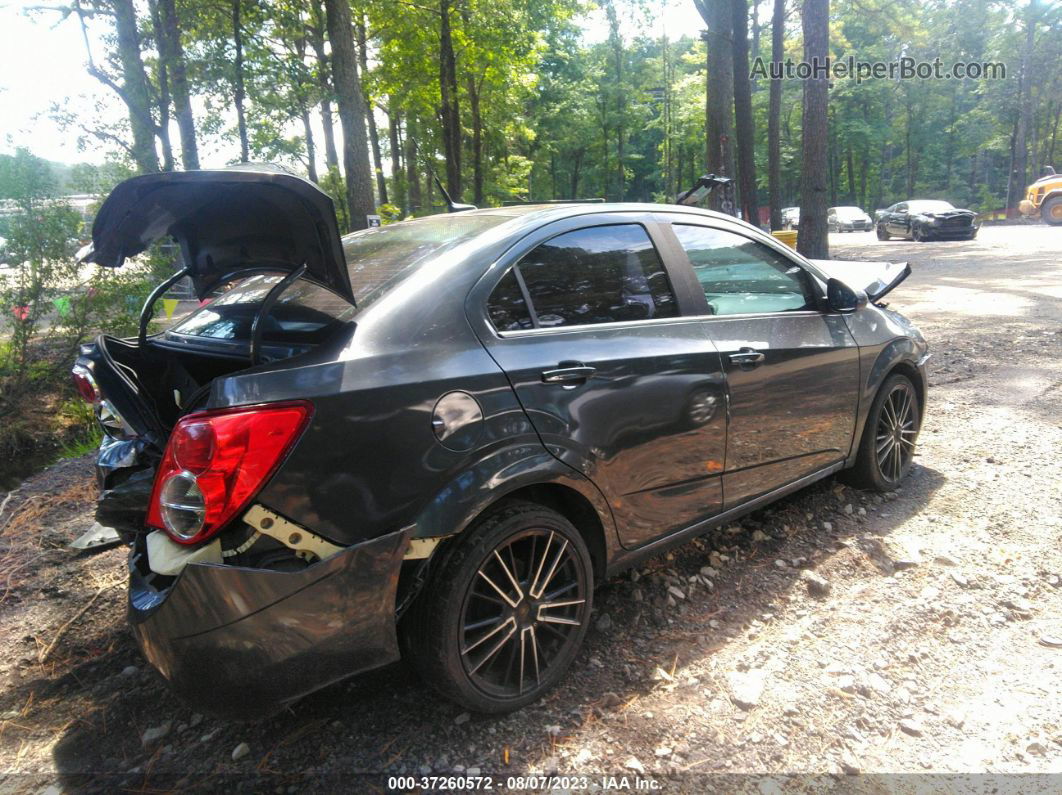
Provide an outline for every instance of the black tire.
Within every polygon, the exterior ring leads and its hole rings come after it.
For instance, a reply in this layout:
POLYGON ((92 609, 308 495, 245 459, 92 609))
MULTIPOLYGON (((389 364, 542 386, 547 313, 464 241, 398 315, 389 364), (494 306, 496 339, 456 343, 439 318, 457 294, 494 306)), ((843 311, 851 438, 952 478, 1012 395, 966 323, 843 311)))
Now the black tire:
POLYGON ((1062 196, 1055 196, 1045 200, 1041 206, 1041 216, 1043 221, 1050 225, 1062 225, 1062 196))
POLYGON ((890 239, 890 235, 886 230, 884 226, 879 224, 876 228, 877 239, 882 241, 886 241, 890 239))
POLYGON ((916 242, 925 242, 927 238, 922 227, 916 225, 912 226, 911 233, 912 240, 916 242))
POLYGON ((922 415, 917 392, 909 378, 901 374, 893 374, 887 378, 878 391, 867 418, 854 466, 846 472, 846 480, 856 487, 882 492, 892 491, 898 486, 910 471, 922 415), (896 404, 892 399, 900 392, 908 402, 909 412, 905 419, 903 413, 903 403, 896 404), (892 412, 897 413, 903 433, 896 433, 892 412), (892 445, 882 441, 891 435, 892 445), (896 449, 898 459, 889 455, 896 449), (909 418, 911 425, 904 425, 909 418), (897 442, 902 437, 903 443, 897 442))
POLYGON ((593 592, 592 562, 586 544, 577 529, 563 515, 535 503, 514 500, 500 506, 466 531, 444 558, 402 624, 404 646, 420 675, 444 696, 475 712, 500 713, 516 710, 540 697, 559 682, 578 652, 589 624, 593 592), (548 615, 543 613, 545 603, 555 604, 548 615), (515 581, 507 578, 507 571, 515 571, 515 581), (520 669, 515 658, 519 649, 520 669))

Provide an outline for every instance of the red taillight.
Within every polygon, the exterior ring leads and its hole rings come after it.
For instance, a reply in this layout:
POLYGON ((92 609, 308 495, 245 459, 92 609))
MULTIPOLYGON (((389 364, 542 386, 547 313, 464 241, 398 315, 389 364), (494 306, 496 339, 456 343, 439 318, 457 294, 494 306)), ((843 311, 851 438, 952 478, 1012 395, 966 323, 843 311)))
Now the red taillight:
POLYGON ((184 417, 175 426, 156 475, 147 520, 149 526, 165 530, 178 543, 195 544, 213 535, 241 511, 272 474, 303 429, 311 413, 310 404, 299 402, 198 413, 184 417))
POLYGON ((76 365, 72 370, 72 378, 75 386, 80 396, 87 402, 94 405, 100 401, 102 397, 91 373, 88 369, 80 365, 76 365))

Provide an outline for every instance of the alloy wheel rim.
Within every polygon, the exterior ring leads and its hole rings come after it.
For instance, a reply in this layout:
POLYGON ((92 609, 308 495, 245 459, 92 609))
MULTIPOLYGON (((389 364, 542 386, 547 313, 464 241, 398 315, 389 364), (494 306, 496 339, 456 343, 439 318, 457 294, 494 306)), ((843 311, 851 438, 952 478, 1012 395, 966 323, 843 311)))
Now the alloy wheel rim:
POLYGON ((918 430, 914 410, 914 398, 911 388, 905 385, 897 385, 889 394, 883 403, 879 415, 876 431, 875 450, 878 467, 883 477, 891 483, 897 483, 912 459, 918 430))
POLYGON ((710 420, 714 412, 715 402, 711 395, 706 393, 699 393, 692 398, 690 402, 689 413, 690 420, 696 424, 702 424, 710 420))
POLYGON ((460 625, 460 654, 464 670, 473 684, 489 696, 515 699, 539 688, 578 640, 586 618, 588 581, 570 540, 553 530, 541 528, 522 531, 499 544, 481 563, 465 596, 460 625))

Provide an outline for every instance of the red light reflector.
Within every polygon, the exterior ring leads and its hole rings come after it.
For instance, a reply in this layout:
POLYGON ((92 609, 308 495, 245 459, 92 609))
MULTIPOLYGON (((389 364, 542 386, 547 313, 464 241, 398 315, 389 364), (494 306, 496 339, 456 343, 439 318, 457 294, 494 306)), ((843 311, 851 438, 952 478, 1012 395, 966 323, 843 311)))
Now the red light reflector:
POLYGON ((179 423, 175 428, 170 441, 173 447, 175 461, 180 468, 196 475, 202 474, 209 468, 215 454, 216 437, 213 427, 209 421, 179 423))

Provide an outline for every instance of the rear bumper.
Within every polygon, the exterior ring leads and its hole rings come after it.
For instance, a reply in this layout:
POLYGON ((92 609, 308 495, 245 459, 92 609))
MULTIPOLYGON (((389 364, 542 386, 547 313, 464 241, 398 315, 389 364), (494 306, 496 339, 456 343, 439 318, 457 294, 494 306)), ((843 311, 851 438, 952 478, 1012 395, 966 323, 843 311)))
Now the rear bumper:
POLYGON ((299 572, 289 573, 221 565, 189 564, 165 592, 157 591, 145 581, 135 551, 130 561, 129 622, 143 654, 182 699, 202 711, 229 718, 244 719, 268 716, 296 699, 348 676, 387 664, 399 658, 395 624, 395 598, 401 562, 412 530, 408 529, 356 545, 299 572))

